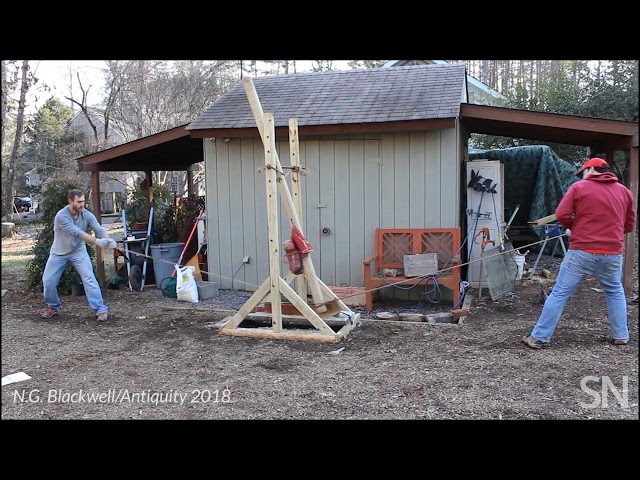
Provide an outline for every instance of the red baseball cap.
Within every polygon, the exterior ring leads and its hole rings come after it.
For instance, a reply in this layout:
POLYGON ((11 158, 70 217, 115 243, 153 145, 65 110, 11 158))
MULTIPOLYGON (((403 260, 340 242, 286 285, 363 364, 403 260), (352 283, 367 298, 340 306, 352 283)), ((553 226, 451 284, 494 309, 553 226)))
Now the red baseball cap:
POLYGON ((581 177, 583 170, 587 169, 591 167, 601 167, 610 170, 608 163, 604 159, 595 157, 590 159, 584 163, 582 167, 580 168, 576 174, 576 176, 581 177))

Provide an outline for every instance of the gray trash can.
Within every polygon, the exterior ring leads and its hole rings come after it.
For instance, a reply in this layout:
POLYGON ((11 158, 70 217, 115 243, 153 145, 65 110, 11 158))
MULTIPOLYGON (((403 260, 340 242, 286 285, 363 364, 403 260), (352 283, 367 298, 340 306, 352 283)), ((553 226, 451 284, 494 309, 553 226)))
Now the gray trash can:
POLYGON ((157 288, 161 289, 162 280, 173 275, 174 267, 180 257, 186 243, 159 243, 161 244, 150 245, 151 254, 153 261, 154 272, 157 288))

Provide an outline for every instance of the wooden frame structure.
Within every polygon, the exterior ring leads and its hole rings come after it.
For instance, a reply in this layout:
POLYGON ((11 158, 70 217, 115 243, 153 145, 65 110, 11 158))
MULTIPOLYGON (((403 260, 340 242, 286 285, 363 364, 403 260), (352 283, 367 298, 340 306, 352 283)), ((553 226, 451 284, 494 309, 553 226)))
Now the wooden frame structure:
POLYGON ((251 78, 247 77, 242 80, 264 146, 268 225, 269 257, 269 268, 270 274, 235 315, 227 318, 219 333, 223 335, 229 335, 276 339, 328 342, 340 342, 360 321, 360 314, 353 312, 317 277, 310 255, 303 259, 303 275, 295 275, 290 272, 282 279, 280 272, 280 246, 278 231, 278 215, 277 194, 281 195, 291 223, 302 232, 301 217, 301 197, 299 149, 297 119, 289 119, 289 133, 291 157, 293 198, 288 187, 276 149, 274 117, 272 113, 264 113, 251 78), (316 331, 309 333, 302 330, 288 331, 283 330, 281 295, 288 299, 309 322, 315 327, 316 331), (271 301, 271 328, 264 329, 254 328, 239 328, 240 324, 258 304, 268 295, 271 301), (341 312, 340 318, 344 318, 344 325, 336 333, 318 314, 330 315, 341 312), (311 293, 315 310, 307 302, 307 286, 311 293), (289 284, 296 279, 297 293, 289 284), (327 308, 333 306, 337 311, 327 308))

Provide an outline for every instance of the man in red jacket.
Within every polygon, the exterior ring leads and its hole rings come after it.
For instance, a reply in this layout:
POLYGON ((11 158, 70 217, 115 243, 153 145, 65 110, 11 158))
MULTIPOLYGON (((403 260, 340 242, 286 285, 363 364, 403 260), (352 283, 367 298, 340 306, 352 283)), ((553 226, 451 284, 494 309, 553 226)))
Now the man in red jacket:
POLYGON ((625 292, 621 282, 624 245, 624 235, 635 228, 636 215, 631 191, 619 182, 615 174, 611 172, 606 161, 600 158, 593 158, 584 163, 576 175, 583 179, 572 184, 556 209, 556 218, 563 227, 571 230, 570 246, 561 264, 556 283, 545 303, 541 314, 530 335, 523 337, 523 341, 529 348, 538 349, 548 345, 567 302, 584 277, 592 275, 599 281, 605 292, 609 319, 612 332, 613 345, 627 345, 629 338, 625 292))

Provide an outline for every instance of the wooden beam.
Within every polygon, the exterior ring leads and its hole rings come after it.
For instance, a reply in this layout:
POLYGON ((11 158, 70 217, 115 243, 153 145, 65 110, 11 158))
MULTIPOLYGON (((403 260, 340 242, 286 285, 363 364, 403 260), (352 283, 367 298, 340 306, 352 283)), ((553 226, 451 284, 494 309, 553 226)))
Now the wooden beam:
POLYGON ((340 336, 334 333, 333 335, 326 335, 315 332, 306 333, 300 330, 296 331, 288 331, 274 332, 270 329, 252 328, 234 328, 232 329, 222 328, 219 333, 223 335, 270 339, 278 339, 298 341, 324 342, 335 343, 341 340, 340 336))
POLYGON ((265 174, 267 201, 268 233, 268 243, 270 278, 271 303, 272 307, 272 324, 274 332, 282 332, 282 317, 280 287, 280 254, 278 228, 278 204, 277 200, 278 190, 277 185, 278 181, 278 177, 275 166, 275 139, 273 113, 264 113, 263 117, 264 133, 264 143, 265 163, 266 168, 265 174))
POLYGON ((296 293, 286 282, 284 279, 280 279, 280 287, 285 296, 312 324, 312 325, 325 334, 334 334, 333 330, 318 316, 316 312, 312 310, 308 303, 302 300, 296 293))
MULTIPOLYGON (((375 133, 386 133, 448 129, 456 127, 456 118, 442 118, 440 119, 414 120, 390 122, 373 122, 346 124, 320 125, 299 126, 299 136, 306 136, 349 135, 375 133)), ((260 134, 252 127, 245 127, 241 128, 190 130, 192 138, 239 138, 256 137, 260 134)), ((285 138, 288 132, 288 127, 276 127, 276 138, 285 138)))
MULTIPOLYGON (((633 280, 633 269, 636 264, 635 253, 635 233, 637 228, 637 227, 625 235, 625 249, 623 271, 623 285, 627 295, 631 293, 633 280)), ((630 167, 629 184, 628 188, 631 190, 632 194, 634 208, 637 215, 638 209, 638 188, 639 166, 639 156, 638 145, 630 149, 630 167)))
MULTIPOLYGON (((301 186, 300 182, 302 177, 299 170, 301 166, 300 162, 299 153, 298 122, 296 118, 291 118, 289 121, 290 162, 292 167, 295 167, 291 173, 292 191, 294 205, 301 227, 303 226, 302 219, 302 203, 301 186)), ((306 301, 308 295, 306 278, 302 275, 296 275, 296 289, 301 298, 306 301)))
POLYGON ((188 170, 186 171, 187 183, 187 192, 189 196, 192 196, 194 193, 193 172, 192 170, 188 170))
POLYGON ((549 215, 536 220, 530 221, 527 223, 533 227, 541 226, 552 222, 556 221, 556 217, 555 213, 550 215, 549 215))
POLYGON ((147 217, 149 216, 150 210, 153 203, 153 188, 152 171, 148 170, 149 171, 145 171, 145 181, 147 201, 147 217))
MULTIPOLYGON (((102 219, 100 201, 100 184, 99 180, 100 172, 96 171, 91 173, 92 185, 92 200, 93 212, 99 224, 102 224, 102 219)), ((104 257, 103 248, 95 248, 96 255, 97 275, 98 276, 97 280, 100 286, 105 286, 106 282, 105 274, 104 257)))

